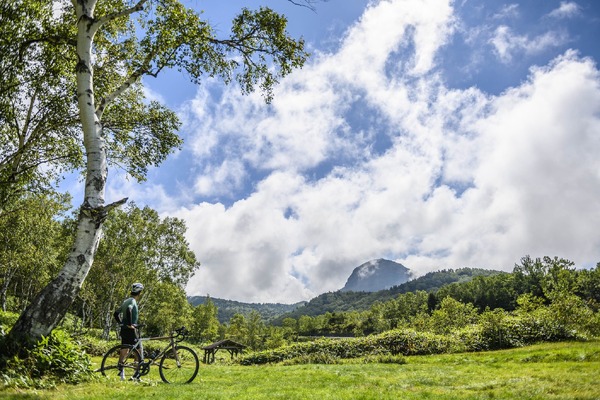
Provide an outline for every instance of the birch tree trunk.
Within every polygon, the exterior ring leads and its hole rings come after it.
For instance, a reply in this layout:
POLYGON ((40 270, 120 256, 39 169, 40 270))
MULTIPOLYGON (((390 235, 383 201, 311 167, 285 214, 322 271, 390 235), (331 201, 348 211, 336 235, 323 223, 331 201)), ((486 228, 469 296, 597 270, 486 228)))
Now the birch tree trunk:
POLYGON ((91 267, 102 233, 102 225, 110 208, 123 204, 127 199, 106 206, 104 197, 107 174, 106 148, 102 130, 102 125, 96 111, 94 95, 92 60, 92 45, 94 36, 102 22, 94 20, 94 11, 96 0, 73 0, 77 16, 77 51, 78 63, 76 68, 78 104, 86 152, 86 175, 84 199, 79 213, 75 240, 68 259, 56 278, 42 290, 22 314, 9 333, 8 342, 17 352, 20 346, 27 346, 38 341, 43 336, 47 336, 61 321, 77 295, 91 267))

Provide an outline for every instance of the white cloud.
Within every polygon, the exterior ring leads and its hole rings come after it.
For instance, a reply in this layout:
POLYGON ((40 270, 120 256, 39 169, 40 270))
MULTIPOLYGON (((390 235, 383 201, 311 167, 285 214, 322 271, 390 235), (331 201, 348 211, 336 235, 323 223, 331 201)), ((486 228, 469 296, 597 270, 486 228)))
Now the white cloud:
MULTIPOLYGON (((367 9, 359 22, 348 32, 336 53, 318 55, 311 64, 281 83, 272 106, 263 106, 258 97, 241 97, 225 89, 217 106, 209 108, 201 91, 193 110, 202 122, 194 133, 195 153, 204 160, 201 169, 209 173, 199 180, 198 193, 216 193, 217 184, 236 185, 245 165, 261 170, 264 176, 248 194, 230 206, 205 202, 177 209, 170 214, 187 220, 188 238, 203 266, 187 287, 189 295, 205 294, 245 301, 277 301, 289 303, 342 287, 353 268, 368 260, 381 257, 393 258, 419 274, 438 269, 468 266, 510 269, 523 256, 559 255, 579 263, 598 262, 600 243, 594 230, 600 223, 596 205, 600 194, 600 138, 600 76, 594 64, 570 51, 548 65, 532 69, 527 81, 495 97, 476 89, 447 89, 438 73, 437 52, 450 38, 455 23, 449 1, 379 1, 367 9), (377 114, 369 128, 355 128, 351 121, 353 104, 377 114), (385 152, 366 149, 375 134, 386 134, 391 142, 385 152), (314 167, 345 155, 350 159, 314 177, 314 167)), ((543 35, 533 40, 513 35, 507 28, 498 34, 497 49, 508 57, 516 51, 532 52, 549 45, 543 35)))
POLYGON ((216 195, 230 195, 234 191, 238 189, 242 186, 247 173, 243 164, 240 160, 227 159, 220 166, 214 166, 210 165, 205 168, 201 175, 196 178, 194 186, 196 194, 211 196, 216 195))
POLYGON ((519 6, 518 4, 505 4, 507 5, 503 5, 499 12, 494 15, 493 18, 496 19, 504 19, 506 18, 513 19, 519 16, 520 15, 519 6))
POLYGON ((525 35, 517 35, 507 26, 503 25, 498 27, 495 32, 493 38, 489 40, 496 52, 500 60, 505 63, 511 62, 514 56, 518 54, 522 54, 533 55, 541 53, 550 48, 561 46, 568 41, 568 35, 562 31, 550 31, 532 38, 525 35))
POLYGON ((559 7, 555 9, 548 14, 549 17, 560 19, 565 18, 571 18, 580 15, 581 9, 579 5, 575 2, 570 2, 562 1, 559 7))
MULTIPOLYGON (((364 155, 366 144, 355 139, 360 136, 366 141, 374 132, 351 132, 344 115, 354 102, 359 102, 364 94, 374 105, 387 104, 386 114, 393 117, 400 110, 408 110, 408 96, 416 93, 401 93, 407 89, 397 82, 396 75, 401 72, 417 75, 427 73, 434 65, 434 57, 438 48, 444 44, 453 24, 451 9, 447 2, 413 0, 404 2, 384 1, 367 8, 360 22, 353 27, 342 41, 340 50, 333 54, 315 54, 315 61, 286 79, 276 90, 276 99, 270 107, 265 107, 259 95, 240 97, 234 90, 225 90, 215 107, 208 100, 209 90, 202 88, 196 100, 190 103, 186 126, 191 133, 191 145, 200 163, 225 157, 236 162, 218 161, 220 175, 237 176, 239 162, 243 161, 253 168, 269 170, 280 169, 305 170, 314 168, 334 154, 343 154, 347 158, 359 158, 364 155), (408 62, 399 62, 403 58, 391 56, 398 50, 406 52, 408 62), (386 70, 394 71, 394 77, 386 78, 386 70), (225 173, 227 166, 233 166, 234 170, 225 173), (417 51, 405 51, 414 47, 417 51)), ((202 164, 201 168, 207 172, 196 186, 200 194, 209 195, 215 186, 207 176, 218 168, 207 168, 202 164)))

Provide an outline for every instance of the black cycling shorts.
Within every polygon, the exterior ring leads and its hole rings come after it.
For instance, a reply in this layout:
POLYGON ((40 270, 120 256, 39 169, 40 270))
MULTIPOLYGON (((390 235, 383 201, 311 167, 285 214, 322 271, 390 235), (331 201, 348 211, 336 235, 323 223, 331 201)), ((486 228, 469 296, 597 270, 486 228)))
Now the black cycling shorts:
POLYGON ((136 330, 125 326, 123 326, 120 331, 120 335, 122 339, 122 344, 135 345, 137 342, 137 334, 136 330))

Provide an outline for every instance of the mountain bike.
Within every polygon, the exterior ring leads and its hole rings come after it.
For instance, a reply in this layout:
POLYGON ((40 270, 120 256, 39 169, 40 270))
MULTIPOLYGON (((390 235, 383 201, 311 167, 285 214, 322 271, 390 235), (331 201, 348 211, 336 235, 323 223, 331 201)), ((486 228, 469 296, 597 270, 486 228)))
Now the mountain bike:
POLYGON ((119 379, 138 380, 149 373, 151 365, 158 364, 161 379, 166 383, 191 383, 195 378, 199 369, 199 360, 196 352, 189 347, 178 345, 184 339, 188 331, 183 327, 174 331, 168 336, 139 338, 135 345, 118 345, 105 352, 99 371, 104 375, 112 379, 119 379), (151 340, 166 340, 170 342, 161 350, 156 350, 144 360, 143 342, 151 340), (121 349, 127 348, 127 354, 122 363, 119 362, 121 349))

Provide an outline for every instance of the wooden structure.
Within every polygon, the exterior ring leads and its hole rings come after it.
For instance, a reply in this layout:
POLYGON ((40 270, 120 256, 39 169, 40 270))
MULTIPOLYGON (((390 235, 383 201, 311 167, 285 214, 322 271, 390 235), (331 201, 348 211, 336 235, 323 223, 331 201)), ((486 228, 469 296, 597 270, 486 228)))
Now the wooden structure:
POLYGON ((229 352, 232 359, 233 357, 243 353, 243 351, 246 346, 228 339, 220 341, 201 348, 205 351, 203 362, 207 364, 213 363, 215 360, 215 355, 217 351, 221 350, 225 350, 229 352))

